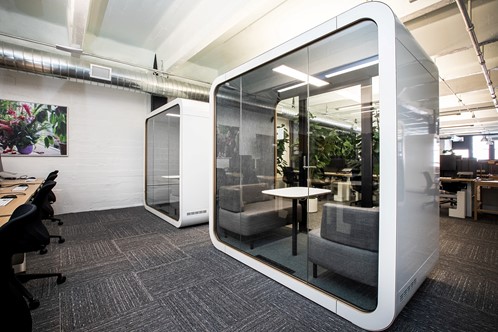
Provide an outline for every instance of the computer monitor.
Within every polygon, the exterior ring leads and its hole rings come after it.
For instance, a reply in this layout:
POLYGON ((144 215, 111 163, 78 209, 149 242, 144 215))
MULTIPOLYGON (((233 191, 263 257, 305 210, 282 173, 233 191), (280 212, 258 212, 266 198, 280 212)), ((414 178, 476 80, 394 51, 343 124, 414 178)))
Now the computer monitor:
POLYGON ((4 170, 1 157, 1 152, 0 154, 0 179, 14 179, 18 178, 18 174, 13 172, 9 172, 4 170))
POLYGON ((440 155, 440 176, 445 177, 455 177, 457 173, 457 159, 456 155, 440 155))
POLYGON ((327 172, 338 172, 345 168, 346 167, 346 163, 344 159, 339 157, 335 157, 331 159, 330 163, 326 166, 324 167, 324 171, 327 172))
POLYGON ((472 173, 471 177, 475 177, 476 176, 477 168, 477 159, 475 158, 463 158, 459 160, 457 160, 457 175, 460 175, 460 173, 465 173, 469 174, 472 173))

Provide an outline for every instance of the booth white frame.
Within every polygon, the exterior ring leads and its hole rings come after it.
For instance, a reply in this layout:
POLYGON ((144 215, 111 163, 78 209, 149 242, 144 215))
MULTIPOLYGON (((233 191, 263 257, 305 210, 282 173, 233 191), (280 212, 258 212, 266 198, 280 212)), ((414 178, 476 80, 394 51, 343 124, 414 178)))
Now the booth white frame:
POLYGON ((438 145, 437 131, 438 105, 438 76, 437 69, 431 60, 396 17, 388 6, 379 2, 366 2, 334 18, 229 72, 217 78, 211 87, 210 100, 212 130, 216 129, 215 102, 217 88, 226 82, 283 55, 361 20, 373 20, 378 26, 379 73, 380 89, 379 93, 380 117, 380 214, 378 280, 378 306, 373 312, 365 312, 306 283, 290 276, 220 241, 216 233, 215 216, 215 168, 214 141, 211 147, 210 216, 210 237, 216 248, 357 325, 368 330, 381 330, 388 327, 420 286, 437 262, 439 255, 439 215, 436 191, 426 191, 425 172, 437 183, 438 179, 437 169, 438 145), (430 108, 420 107, 419 100, 429 101, 430 108), (421 117, 412 117, 413 112, 420 112, 421 117), (423 132, 432 126, 433 131, 423 132), (426 116, 427 122, 422 119, 426 116))
MULTIPOLYGON (((204 102, 182 99, 178 98, 160 107, 149 114, 146 118, 145 124, 149 119, 178 105, 180 110, 180 119, 179 138, 180 142, 179 181, 179 192, 180 208, 179 219, 176 220, 161 212, 147 205, 146 199, 147 183, 147 155, 144 159, 145 178, 144 176, 144 208, 178 228, 208 222, 209 170, 207 165, 210 158, 209 153, 210 140, 209 121, 209 104, 204 102)), ((147 130, 146 128, 145 141, 147 145, 147 130)))

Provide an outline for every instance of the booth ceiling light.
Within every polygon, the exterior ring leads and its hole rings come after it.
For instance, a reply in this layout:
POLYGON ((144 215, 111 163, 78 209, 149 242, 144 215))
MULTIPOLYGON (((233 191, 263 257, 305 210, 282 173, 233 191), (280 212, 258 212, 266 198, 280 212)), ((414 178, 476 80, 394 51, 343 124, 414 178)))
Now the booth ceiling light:
POLYGON ((294 89, 305 85, 307 84, 306 82, 302 82, 297 84, 296 84, 288 87, 277 90, 278 93, 279 91, 279 93, 294 89))
POLYGON ((297 70, 284 65, 282 65, 272 69, 274 71, 282 74, 299 80, 303 82, 304 82, 304 84, 308 83, 314 86, 319 87, 324 86, 329 84, 328 82, 324 81, 312 76, 306 74, 297 70))
POLYGON ((326 78, 329 78, 351 72, 361 69, 376 65, 379 63, 378 58, 376 55, 375 57, 367 59, 366 61, 362 61, 361 63, 357 64, 350 64, 346 66, 346 68, 341 69, 333 71, 328 74, 325 75, 326 78))
POLYGON ((465 125, 453 125, 445 126, 441 126, 441 129, 454 128, 459 128, 474 127, 474 124, 467 124, 465 125))

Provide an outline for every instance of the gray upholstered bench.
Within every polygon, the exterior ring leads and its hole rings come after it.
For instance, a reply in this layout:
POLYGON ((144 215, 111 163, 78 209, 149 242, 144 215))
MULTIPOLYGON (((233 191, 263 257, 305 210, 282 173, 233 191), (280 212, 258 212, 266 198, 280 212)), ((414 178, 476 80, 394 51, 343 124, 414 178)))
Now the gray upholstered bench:
POLYGON ((345 277, 372 286, 377 286, 378 272, 379 208, 364 208, 338 204, 326 203, 323 207, 323 214, 320 228, 309 232, 309 259, 313 264, 313 276, 317 278, 317 265, 345 277))
POLYGON ((219 191, 219 199, 218 226, 228 231, 247 237, 267 232, 286 225, 291 222, 292 214, 292 204, 290 200, 283 200, 275 199, 271 196, 262 194, 263 190, 269 189, 267 184, 263 183, 249 184, 221 187, 219 191))

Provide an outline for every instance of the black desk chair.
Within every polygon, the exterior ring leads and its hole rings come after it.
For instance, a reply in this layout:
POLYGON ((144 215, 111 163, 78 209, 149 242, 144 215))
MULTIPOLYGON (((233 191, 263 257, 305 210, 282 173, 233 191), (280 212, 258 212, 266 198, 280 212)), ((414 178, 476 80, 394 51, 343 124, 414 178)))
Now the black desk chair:
MULTIPOLYGON (((350 206, 361 206, 362 202, 361 198, 362 188, 362 176, 357 174, 358 175, 353 175, 350 180, 352 190, 354 195, 358 194, 360 198, 358 199, 360 200, 355 200, 350 203, 350 206)), ((372 185, 372 189, 374 192, 378 190, 379 186, 379 183, 374 181, 372 185)))
POLYGON ((36 218, 37 212, 35 206, 30 204, 24 204, 15 209, 8 222, 0 228, 0 323, 5 327, 9 326, 13 327, 17 331, 32 331, 32 320, 29 308, 18 285, 18 280, 16 279, 12 265, 12 257, 19 249, 19 241, 23 238, 22 229, 22 225, 29 222, 32 218, 36 218))
MULTIPOLYGON (((54 208, 53 210, 52 204, 56 202, 56 197, 52 190, 51 190, 48 195, 48 204, 46 204, 43 208, 43 219, 58 223, 58 225, 63 225, 63 220, 62 222, 60 218, 56 218, 55 215, 54 208)), ((55 180, 58 176, 58 170, 53 170, 55 171, 50 172, 47 177, 46 176, 45 182, 50 181, 55 181, 55 180)))
MULTIPOLYGON (((37 207, 40 220, 46 219, 47 213, 47 206, 50 206, 49 199, 51 191, 52 193, 52 188, 56 185, 56 181, 45 181, 44 183, 35 195, 31 203, 37 207)), ((54 238, 58 239, 58 243, 64 243, 65 239, 60 235, 49 235, 49 238, 54 238)), ((40 251, 40 254, 45 254, 47 251, 46 246, 43 246, 40 251)))
POLYGON ((283 177, 282 178, 283 182, 287 184, 288 187, 298 186, 299 182, 298 177, 294 171, 295 170, 291 167, 283 167, 282 169, 283 173, 283 177))
POLYGON ((34 204, 24 204, 17 208, 12 215, 9 221, 1 228, 2 234, 1 248, 3 253, 4 249, 10 256, 9 261, 11 271, 9 277, 11 285, 27 299, 29 309, 36 309, 40 304, 39 300, 34 297, 22 284, 30 280, 53 277, 57 277, 57 284, 63 284, 67 278, 60 273, 42 273, 32 274, 26 273, 14 274, 12 266, 12 255, 29 252, 38 251, 43 247, 49 244, 50 240, 50 236, 46 228, 40 218, 38 210, 34 204), (6 239, 5 244, 3 240, 4 235, 6 239))
MULTIPOLYGON (((353 194, 357 195, 355 194, 361 195, 361 175, 353 175, 350 179, 351 184, 351 188, 353 192, 353 194)), ((361 196, 359 200, 355 200, 350 203, 351 206, 356 205, 354 206, 361 205, 361 196)))
POLYGON ((443 182, 442 180, 440 188, 440 200, 439 204, 440 206, 443 204, 450 203, 450 206, 453 207, 457 205, 457 201, 456 196, 457 192, 466 188, 466 184, 462 182, 443 182))

